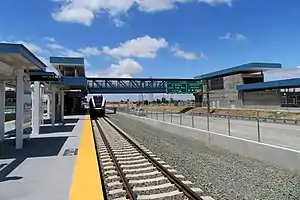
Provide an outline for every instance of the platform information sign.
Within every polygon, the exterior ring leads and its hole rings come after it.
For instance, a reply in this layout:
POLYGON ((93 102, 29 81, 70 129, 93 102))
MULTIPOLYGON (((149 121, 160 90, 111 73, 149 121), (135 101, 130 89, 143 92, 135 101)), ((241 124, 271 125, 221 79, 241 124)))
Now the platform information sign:
POLYGON ((167 93, 176 94, 189 94, 197 92, 202 92, 203 90, 203 88, 202 81, 168 81, 167 84, 167 93))
POLYGON ((35 81, 50 82, 55 82, 59 81, 59 77, 57 75, 53 74, 33 74, 35 75, 30 75, 30 81, 35 81))

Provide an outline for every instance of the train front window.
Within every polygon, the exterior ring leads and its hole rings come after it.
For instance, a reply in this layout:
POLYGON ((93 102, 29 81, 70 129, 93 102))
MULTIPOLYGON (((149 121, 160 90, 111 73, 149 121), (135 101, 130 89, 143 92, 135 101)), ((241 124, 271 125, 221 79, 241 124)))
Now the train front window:
POLYGON ((103 97, 101 96, 99 97, 94 97, 94 102, 96 107, 101 107, 102 105, 103 97))

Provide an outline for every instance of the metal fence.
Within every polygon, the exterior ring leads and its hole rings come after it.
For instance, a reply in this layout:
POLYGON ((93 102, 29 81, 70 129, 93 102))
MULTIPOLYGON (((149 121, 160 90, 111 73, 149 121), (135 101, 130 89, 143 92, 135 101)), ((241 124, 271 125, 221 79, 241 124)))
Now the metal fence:
MULTIPOLYGON (((283 124, 293 124, 297 125, 298 123, 300 126, 300 119, 295 119, 279 118, 261 117, 242 116, 240 115, 235 116, 231 115, 211 114, 210 114, 211 117, 218 118, 228 118, 242 120, 247 120, 256 121, 258 120, 262 122, 278 123, 283 124)), ((202 116, 206 116, 206 114, 200 113, 194 113, 194 115, 202 116)))
POLYGON ((291 148, 295 149, 300 150, 300 126, 294 124, 300 124, 300 121, 296 120, 282 119, 265 118, 255 117, 235 116, 217 115, 211 114, 211 115, 188 113, 190 114, 182 113, 176 113, 161 111, 152 111, 136 112, 132 110, 129 110, 128 114, 132 114, 153 119, 190 127, 213 132, 250 140, 260 142, 291 148), (293 125, 270 123, 266 122, 273 122, 280 119, 283 124, 283 121, 288 122, 293 125))

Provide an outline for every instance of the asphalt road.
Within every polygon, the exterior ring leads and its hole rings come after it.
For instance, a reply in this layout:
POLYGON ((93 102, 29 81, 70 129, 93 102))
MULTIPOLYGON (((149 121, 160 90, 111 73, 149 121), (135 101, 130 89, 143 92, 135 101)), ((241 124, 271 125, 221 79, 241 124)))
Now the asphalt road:
MULTIPOLYGON (((298 150, 300 150, 300 125, 293 125, 269 123, 259 122, 260 141, 265 143, 298 150)), ((238 120, 230 119, 230 135, 251 140, 258 141, 258 123, 255 121, 238 120)), ((229 134, 228 119, 222 118, 214 118, 210 117, 209 123, 210 131, 223 134, 229 134)), ((197 128, 207 130, 207 117, 198 116, 182 115, 182 125, 184 125, 192 127, 193 125, 192 119, 194 119, 194 128, 197 128)), ((158 113, 158 115, 149 112, 147 117, 160 120, 180 124, 180 114, 164 114, 164 118, 162 113, 158 113)))

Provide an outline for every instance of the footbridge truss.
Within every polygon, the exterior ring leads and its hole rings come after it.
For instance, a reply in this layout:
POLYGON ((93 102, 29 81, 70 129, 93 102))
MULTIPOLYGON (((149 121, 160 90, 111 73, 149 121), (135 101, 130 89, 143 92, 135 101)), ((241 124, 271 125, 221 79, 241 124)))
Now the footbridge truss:
POLYGON ((87 88, 90 94, 98 94, 96 93, 106 94, 110 93, 111 94, 134 93, 166 93, 167 87, 167 82, 179 82, 186 81, 190 82, 197 81, 196 79, 176 79, 156 78, 87 78, 87 88))

